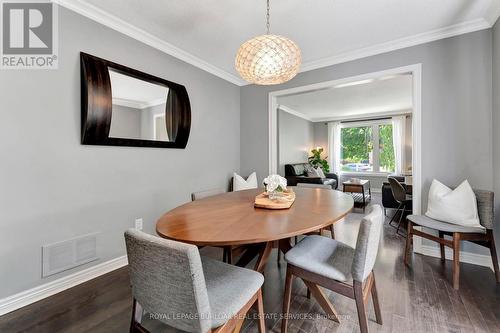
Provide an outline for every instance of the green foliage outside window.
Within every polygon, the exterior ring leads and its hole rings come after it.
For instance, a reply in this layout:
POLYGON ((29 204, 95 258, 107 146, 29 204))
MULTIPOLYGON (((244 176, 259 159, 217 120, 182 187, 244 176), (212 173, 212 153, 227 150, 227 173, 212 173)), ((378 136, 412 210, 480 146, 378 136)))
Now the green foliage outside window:
POLYGON ((395 161, 393 140, 393 136, 392 125, 380 125, 379 130, 380 154, 380 171, 389 172, 395 172, 395 161))
POLYGON ((349 128, 341 128, 341 136, 342 148, 341 146, 342 155, 341 159, 343 164, 352 163, 368 163, 369 159, 369 153, 373 150, 372 133, 372 127, 353 127, 349 128))

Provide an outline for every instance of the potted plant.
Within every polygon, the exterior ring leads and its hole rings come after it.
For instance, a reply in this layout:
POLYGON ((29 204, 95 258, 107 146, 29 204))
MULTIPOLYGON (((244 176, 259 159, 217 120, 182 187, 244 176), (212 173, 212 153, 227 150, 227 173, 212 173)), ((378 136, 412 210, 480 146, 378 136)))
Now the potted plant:
POLYGON ((328 157, 322 158, 321 156, 323 149, 322 147, 318 147, 311 150, 312 157, 311 155, 308 159, 309 163, 315 168, 319 167, 322 168, 325 173, 327 173, 331 170, 329 170, 329 165, 326 159, 328 157))

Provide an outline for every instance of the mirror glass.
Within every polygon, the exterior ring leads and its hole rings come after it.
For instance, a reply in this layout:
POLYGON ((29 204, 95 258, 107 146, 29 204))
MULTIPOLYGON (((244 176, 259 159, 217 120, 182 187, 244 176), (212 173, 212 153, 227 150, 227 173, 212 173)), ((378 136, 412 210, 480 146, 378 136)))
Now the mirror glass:
POLYGON ((116 138, 162 141, 174 141, 174 138, 169 138, 169 134, 167 130, 167 121, 166 117, 167 101, 169 93, 169 88, 163 85, 153 83, 130 76, 124 74, 108 67, 109 74, 111 82, 112 100, 112 113, 109 137, 116 138))

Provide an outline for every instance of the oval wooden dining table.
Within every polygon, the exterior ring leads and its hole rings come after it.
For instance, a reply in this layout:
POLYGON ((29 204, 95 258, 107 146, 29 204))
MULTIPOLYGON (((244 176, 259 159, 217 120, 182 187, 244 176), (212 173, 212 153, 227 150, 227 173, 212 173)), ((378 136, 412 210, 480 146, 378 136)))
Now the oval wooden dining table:
POLYGON ((293 187, 296 197, 295 201, 289 209, 273 210, 254 207, 254 198, 264 190, 256 189, 225 193, 187 203, 176 208, 164 214, 158 221, 156 225, 156 231, 161 237, 192 244, 199 246, 228 246, 247 245, 245 251, 235 265, 244 267, 258 255, 258 259, 254 269, 262 273, 274 244, 279 244, 279 249, 285 253, 291 248, 291 238, 300 235, 316 231, 329 226, 342 219, 352 210, 354 204, 352 196, 339 191, 322 189, 293 187))

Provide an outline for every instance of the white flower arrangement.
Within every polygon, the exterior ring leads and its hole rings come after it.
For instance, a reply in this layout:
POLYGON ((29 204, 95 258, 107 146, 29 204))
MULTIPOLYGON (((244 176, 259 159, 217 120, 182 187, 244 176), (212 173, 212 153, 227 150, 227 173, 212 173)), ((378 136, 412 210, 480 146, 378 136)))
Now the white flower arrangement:
POLYGON ((263 182, 266 187, 266 191, 269 192, 282 192, 286 191, 287 187, 287 179, 279 175, 273 174, 265 178, 263 182))

